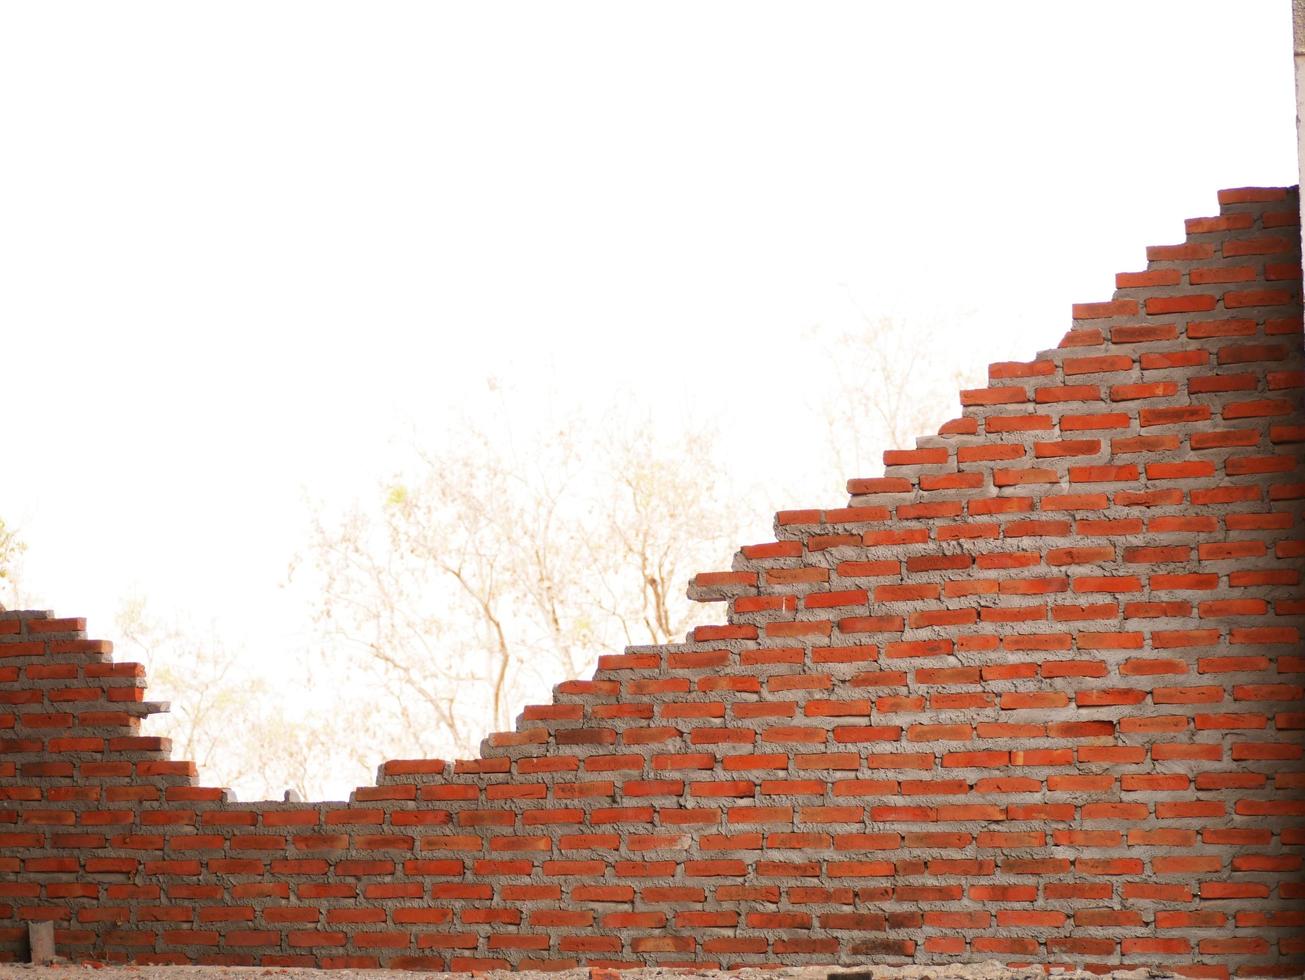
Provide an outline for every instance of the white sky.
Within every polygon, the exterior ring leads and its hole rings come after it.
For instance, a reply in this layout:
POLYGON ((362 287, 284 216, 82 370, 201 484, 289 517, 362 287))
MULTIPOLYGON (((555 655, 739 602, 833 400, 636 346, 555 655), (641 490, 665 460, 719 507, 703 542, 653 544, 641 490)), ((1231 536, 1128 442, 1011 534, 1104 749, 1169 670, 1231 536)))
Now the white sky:
MULTIPOLYGON (((520 381, 543 369, 590 397, 692 407, 719 425, 741 471, 784 487, 784 455, 817 435, 797 406, 821 379, 802 330, 849 318, 848 289, 866 310, 950 324, 920 339, 941 358, 1022 359, 1059 341, 1073 302, 1109 298, 1115 272, 1144 267, 1144 245, 1182 240, 1182 218, 1215 212, 1218 187, 1296 182, 1290 12, 1287 0, 1245 2, 643 4, 185 3, 8 3, 0 11, 0 359, 7 412, 0 466, 0 512, 29 542, 26 586, 63 615, 90 615, 92 632, 108 636, 120 596, 141 589, 158 609, 186 611, 274 658, 302 627, 302 609, 278 587, 304 535, 303 494, 342 504, 388 471, 392 439, 413 423, 431 431, 487 374, 520 381)), ((775 507, 836 502, 837 484, 824 500, 774 500, 775 507)))

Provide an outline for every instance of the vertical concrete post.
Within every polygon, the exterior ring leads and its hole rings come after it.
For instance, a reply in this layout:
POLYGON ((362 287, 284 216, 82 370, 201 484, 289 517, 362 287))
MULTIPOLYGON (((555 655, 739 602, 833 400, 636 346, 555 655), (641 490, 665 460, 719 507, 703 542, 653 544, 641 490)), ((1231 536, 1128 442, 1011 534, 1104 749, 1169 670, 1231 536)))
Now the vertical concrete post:
MULTIPOLYGON (((1298 170, 1300 174, 1300 185, 1305 188, 1305 129, 1301 126, 1302 106, 1305 102, 1305 0, 1292 0, 1295 78, 1296 92, 1298 148, 1298 170)), ((1305 215, 1305 205, 1301 211, 1305 215)), ((1305 204, 1305 195, 1301 201, 1305 204)))
POLYGON ((53 921, 29 922, 28 932, 29 940, 29 961, 35 965, 48 965, 54 962, 56 958, 54 940, 53 921))

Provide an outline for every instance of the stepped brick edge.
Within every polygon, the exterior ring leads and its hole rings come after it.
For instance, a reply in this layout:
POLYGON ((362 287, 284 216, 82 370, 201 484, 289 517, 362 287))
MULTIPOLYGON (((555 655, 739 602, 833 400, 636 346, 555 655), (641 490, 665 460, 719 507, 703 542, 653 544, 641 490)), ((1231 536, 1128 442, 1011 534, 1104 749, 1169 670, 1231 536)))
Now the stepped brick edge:
POLYGON ((1295 188, 1223 190, 1218 215, 1188 221, 1184 242, 1148 248, 1146 270, 1120 275, 1110 301, 1077 305, 1069 335, 1028 362, 992 364, 988 386, 961 393, 962 414, 911 449, 886 452, 884 475, 851 479, 847 506, 778 513, 773 541, 742 547, 730 570, 696 576, 689 594, 725 604, 722 624, 697 628, 687 642, 603 656, 593 679, 559 683, 551 704, 525 708, 514 731, 491 735, 474 761, 392 760, 347 803, 235 803, 138 726, 153 711, 140 665, 114 662, 109 643, 87 638, 84 621, 37 612, 0 613, 0 957, 21 959, 29 923, 52 921, 58 952, 73 959, 303 967, 465 970, 916 963, 941 968, 982 959, 1102 971, 1143 964, 1193 977, 1292 976, 1305 965, 1305 653, 1301 646, 1305 416, 1298 203, 1295 188))

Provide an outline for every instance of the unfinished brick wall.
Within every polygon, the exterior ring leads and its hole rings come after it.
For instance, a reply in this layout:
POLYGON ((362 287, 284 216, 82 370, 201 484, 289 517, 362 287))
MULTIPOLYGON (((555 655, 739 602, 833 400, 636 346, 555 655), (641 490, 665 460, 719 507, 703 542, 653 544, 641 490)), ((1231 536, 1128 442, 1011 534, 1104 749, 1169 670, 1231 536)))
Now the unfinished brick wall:
POLYGON ((1149 249, 1147 272, 1121 275, 1113 301, 1079 306, 1066 340, 1029 363, 992 365, 990 387, 962 393, 963 415, 910 451, 887 452, 885 477, 851 480, 849 507, 779 513, 776 541, 742 548, 732 571, 697 576, 693 596, 726 602, 727 625, 699 628, 690 642, 605 657, 593 679, 559 684, 553 704, 525 709, 516 732, 491 735, 478 761, 392 761, 348 803, 231 803, 136 727, 150 710, 139 666, 111 662, 108 644, 84 639, 82 622, 26 612, 0 615, 0 953, 16 957, 27 921, 52 918, 62 953, 117 960, 453 968, 998 960, 1089 965, 1160 963, 1197 976, 1297 974, 1305 964, 1305 793, 1301 565, 1303 383, 1297 199, 1293 190, 1223 191, 1220 217, 1190 220, 1185 244, 1149 249))

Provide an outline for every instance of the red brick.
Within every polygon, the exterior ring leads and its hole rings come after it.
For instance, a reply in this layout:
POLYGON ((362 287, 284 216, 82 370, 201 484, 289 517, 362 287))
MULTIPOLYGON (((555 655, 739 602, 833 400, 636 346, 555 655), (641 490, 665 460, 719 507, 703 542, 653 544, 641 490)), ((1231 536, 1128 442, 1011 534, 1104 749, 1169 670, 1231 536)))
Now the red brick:
POLYGON ((519 730, 490 735, 486 758, 393 761, 348 804, 223 804, 221 790, 191 785, 195 768, 134 731, 141 669, 111 662, 107 643, 80 638, 80 620, 0 618, 0 845, 0 919, 54 918, 68 947, 181 961, 431 969, 568 968, 668 967, 987 956, 1048 966, 1159 966, 1196 977, 1275 976, 1304 954, 1301 871, 1305 657, 1301 657, 1300 468, 1302 367, 1294 195, 1254 189, 1221 194, 1224 214, 1188 223, 1197 241, 1149 250, 1154 268, 1117 278, 1126 298, 1075 308, 1079 323, 1054 355, 990 366, 991 385, 962 394, 967 411, 922 448, 888 451, 887 467, 924 467, 923 475, 850 479, 851 506, 780 511, 782 541, 743 546, 738 570, 700 573, 693 587, 729 598, 723 623, 694 627, 689 645, 601 656, 598 679, 563 682, 552 704, 525 707, 519 730), (1111 406, 1099 386, 1057 383, 1106 374, 1111 406))

